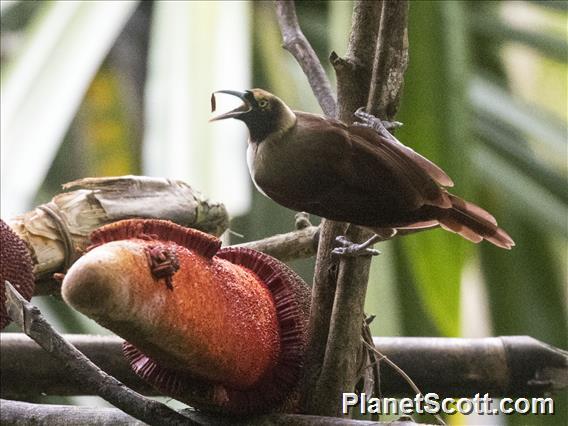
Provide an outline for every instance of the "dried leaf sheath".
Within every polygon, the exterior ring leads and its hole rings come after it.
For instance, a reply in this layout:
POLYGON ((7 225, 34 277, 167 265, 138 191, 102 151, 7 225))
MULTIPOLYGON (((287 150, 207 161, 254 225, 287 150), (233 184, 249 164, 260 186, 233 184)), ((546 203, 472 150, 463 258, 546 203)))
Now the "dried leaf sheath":
POLYGON ((12 219, 8 223, 15 233, 27 243, 34 263, 34 272, 36 279, 51 278, 52 273, 63 270, 65 257, 78 257, 89 244, 89 234, 100 226, 126 218, 141 217, 170 220, 181 225, 192 227, 219 236, 228 228, 228 217, 226 209, 222 204, 209 201, 201 194, 183 182, 160 178, 153 178, 141 176, 123 176, 106 178, 87 178, 68 183, 63 188, 70 191, 56 195, 49 204, 59 217, 60 226, 58 227, 57 220, 44 209, 38 208, 12 219), (61 226, 68 231, 70 248, 74 253, 66 253, 65 236, 59 231, 61 226))

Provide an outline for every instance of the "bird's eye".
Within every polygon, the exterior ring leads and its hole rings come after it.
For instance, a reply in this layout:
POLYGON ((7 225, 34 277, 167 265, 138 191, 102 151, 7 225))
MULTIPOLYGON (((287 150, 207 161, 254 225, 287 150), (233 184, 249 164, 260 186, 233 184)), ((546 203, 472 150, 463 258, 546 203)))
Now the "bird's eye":
POLYGON ((265 108, 268 106, 268 101, 264 99, 263 99, 258 102, 259 107, 264 109, 265 108))

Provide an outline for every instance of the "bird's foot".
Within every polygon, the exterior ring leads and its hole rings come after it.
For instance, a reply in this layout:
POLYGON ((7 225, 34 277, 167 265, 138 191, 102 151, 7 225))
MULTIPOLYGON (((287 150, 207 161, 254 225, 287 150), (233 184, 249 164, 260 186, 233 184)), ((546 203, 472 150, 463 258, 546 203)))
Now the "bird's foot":
POLYGON ((340 256, 348 257, 369 256, 375 256, 381 254, 380 251, 369 247, 377 241, 377 236, 375 235, 368 240, 360 244, 354 243, 348 239, 344 236, 340 236, 336 237, 336 241, 341 245, 341 247, 337 247, 332 250, 332 254, 340 256))
POLYGON ((365 112, 364 107, 360 107, 354 114, 355 117, 361 121, 352 124, 356 126, 372 128, 380 134, 383 135, 390 130, 393 130, 401 127, 403 123, 396 121, 383 121, 369 113, 365 112))

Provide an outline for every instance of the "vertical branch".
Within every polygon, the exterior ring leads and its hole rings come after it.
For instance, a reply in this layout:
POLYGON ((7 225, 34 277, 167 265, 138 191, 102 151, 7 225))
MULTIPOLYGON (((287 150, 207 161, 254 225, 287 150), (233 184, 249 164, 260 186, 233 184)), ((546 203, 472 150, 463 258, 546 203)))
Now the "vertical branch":
MULTIPOLYGON (((407 62, 407 27, 408 5, 407 1, 389 2, 369 2, 359 1, 354 8, 352 32, 346 59, 331 58, 337 73, 338 81, 338 109, 340 119, 349 123, 355 109, 364 104, 382 118, 386 116, 392 118, 397 111, 407 62)), ((340 415, 339 394, 353 390, 358 378, 359 358, 361 354, 361 329, 364 319, 364 306, 371 258, 367 257, 341 259, 325 355, 311 405, 305 406, 312 412, 322 415, 340 415)), ((373 234, 358 227, 350 226, 347 236, 353 241, 363 241, 373 234)))
MULTIPOLYGON (((305 413, 338 416, 340 407, 339 396, 343 390, 353 389, 361 344, 360 337, 363 315, 363 308, 371 258, 364 257, 339 260, 331 256, 335 238, 346 231, 346 224, 323 220, 315 270, 312 311, 310 322, 311 339, 307 362, 308 370, 304 407, 305 413)), ((329 58, 337 74, 338 106, 338 118, 347 123, 353 122, 353 113, 359 106, 366 105, 371 82, 372 70, 378 35, 382 2, 358 0, 354 7, 351 33, 345 58, 341 58, 333 51, 329 58)), ((347 235, 353 241, 362 241, 371 234, 355 226, 347 235)))
MULTIPOLYGON (((367 257, 357 257, 355 258, 345 258, 340 261, 332 313, 329 323, 329 330, 325 353, 319 376, 312 397, 311 405, 306 405, 310 413, 314 414, 332 416, 340 416, 341 410, 340 395, 344 392, 352 392, 359 376, 360 358, 362 353, 361 334, 364 318, 364 303, 366 294, 371 258, 367 257)), ((363 241, 373 234, 358 227, 350 226, 347 235, 352 241, 363 241)))
MULTIPOLYGON (((336 236, 345 234, 348 224, 323 219, 320 228, 320 234, 315 266, 308 334, 309 338, 305 364, 305 374, 303 386, 303 412, 311 414, 319 414, 318 401, 320 393, 316 390, 328 344, 330 324, 336 293, 336 286, 339 270, 339 260, 331 256, 331 250, 333 249, 336 236)), ((322 398, 327 395, 324 391, 322 398)))
MULTIPOLYGON (((364 318, 363 310, 371 258, 366 257, 338 259, 331 256, 336 236, 344 234, 348 225, 323 219, 322 223, 312 295, 312 307, 310 315, 310 338, 306 363, 303 409, 306 413, 339 416, 339 396, 343 391, 352 391, 358 376, 358 364, 361 351, 361 329, 364 318)), ((406 0, 397 2, 357 0, 354 7, 351 32, 346 56, 342 58, 332 51, 330 60, 336 72, 338 97, 336 117, 349 124, 353 121, 353 112, 361 106, 367 106, 370 111, 392 118, 397 110, 403 76, 407 60, 406 33, 408 4, 406 0)), ((311 49, 304 48, 308 43, 299 28, 293 2, 278 0, 276 4, 278 18, 286 47, 296 58, 304 70, 324 111, 321 93, 322 83, 313 72, 317 58, 311 49), (304 47, 298 49, 297 44, 304 47)), ((372 234, 355 226, 350 226, 347 235, 352 241, 362 241, 372 234)))
POLYGON ((408 3, 404 1, 384 2, 381 18, 379 39, 376 50, 373 67, 373 74, 366 111, 383 119, 392 120, 397 112, 404 82, 404 75, 408 62, 408 33, 407 29, 408 13, 408 3))
POLYGON ((330 83, 320 62, 312 47, 307 40, 300 28, 296 14, 294 2, 289 0, 275 0, 275 8, 283 39, 283 47, 291 53, 297 60, 308 79, 308 81, 325 115, 335 118, 336 112, 336 103, 330 83))
MULTIPOLYGON (((332 259, 330 255, 336 236, 345 233, 347 225, 323 219, 320 232, 313 285, 308 334, 309 338, 303 387, 306 400, 302 405, 310 405, 310 399, 314 392, 321 367, 325 355, 331 316, 335 295, 335 289, 339 267, 338 259, 332 259)), ((276 0, 275 5, 277 17, 284 42, 284 46, 295 58, 305 72, 314 93, 325 114, 335 118, 337 114, 336 104, 329 82, 321 64, 312 48, 300 29, 295 10, 295 2, 288 0, 276 0)), ((309 409, 303 411, 312 412, 318 411, 309 409)))
POLYGON ((331 52, 330 59, 331 63, 335 70, 337 76, 338 110, 337 118, 349 124, 353 121, 353 112, 358 108, 367 104, 372 75, 373 63, 378 38, 382 1, 373 1, 357 0, 354 6, 352 18, 352 26, 347 51, 344 58, 339 57, 335 52, 331 52))

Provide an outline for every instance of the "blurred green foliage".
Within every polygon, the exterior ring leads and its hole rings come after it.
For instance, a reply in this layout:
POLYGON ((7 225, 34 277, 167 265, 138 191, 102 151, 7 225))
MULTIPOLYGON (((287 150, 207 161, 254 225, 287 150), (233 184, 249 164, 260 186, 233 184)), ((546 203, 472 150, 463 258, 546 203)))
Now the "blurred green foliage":
MULTIPOLYGON (((457 336, 472 333, 499 335, 526 334, 563 348, 567 347, 567 246, 568 226, 567 159, 567 12, 566 1, 505 2, 411 1, 409 26, 410 60, 399 117, 406 125, 396 135, 404 142, 443 167, 455 181, 455 193, 488 209, 518 244, 510 253, 485 244, 475 246, 443 230, 430 231, 380 245, 384 254, 373 261, 366 310, 378 316, 372 326, 374 334, 393 335, 457 336), (472 287, 482 296, 481 305, 473 303, 472 287), (487 305, 490 315, 486 319, 482 305, 487 305)), ((115 59, 121 53, 112 50, 93 82, 37 196, 36 203, 50 199, 62 183, 82 176, 139 173, 143 131, 142 100, 146 58, 129 67, 115 59)), ((281 39, 271 2, 254 2, 250 8, 253 63, 253 85, 277 93, 296 109, 320 112, 304 76, 292 57, 281 48, 281 39)), ((300 23, 327 70, 330 50, 345 53, 352 1, 298 1, 297 6, 300 23)), ((294 213, 254 192, 250 213, 233 219, 232 228, 250 241, 293 229, 294 213)), ((2 14, 2 37, 22 33, 38 7, 34 2, 20 2, 2 14)), ((146 49, 146 40, 131 35, 150 33, 151 3, 143 3, 129 24, 136 31, 123 33, 119 41, 128 39, 130 48, 146 49)), ((566 424, 566 398, 558 396, 557 416, 544 420, 551 424, 566 424)), ((309 283, 313 277, 313 259, 291 263, 309 283)), ((2 49, 2 68, 11 54, 7 47, 2 49)), ((74 319, 67 324, 67 331, 80 331, 74 319)))

